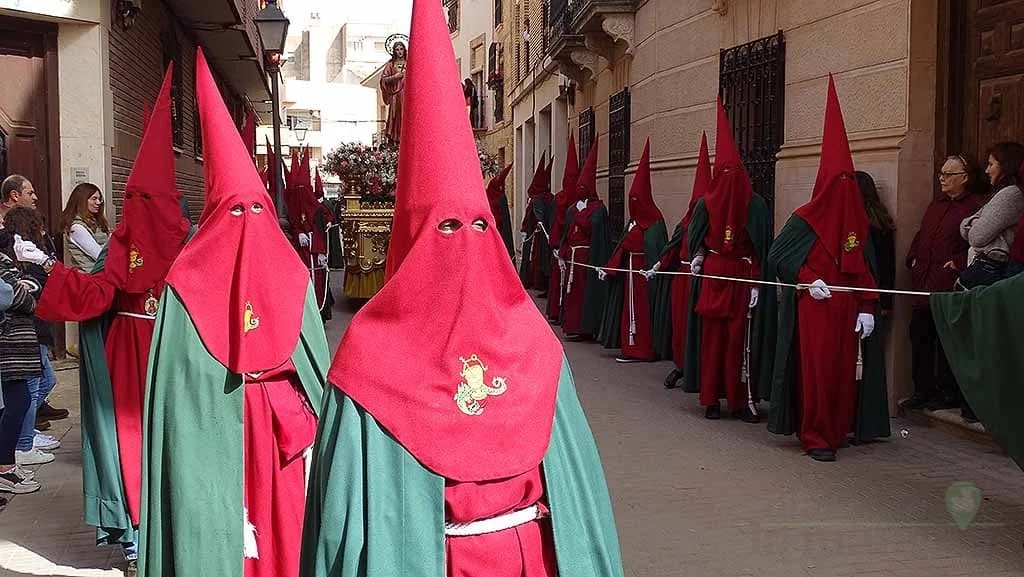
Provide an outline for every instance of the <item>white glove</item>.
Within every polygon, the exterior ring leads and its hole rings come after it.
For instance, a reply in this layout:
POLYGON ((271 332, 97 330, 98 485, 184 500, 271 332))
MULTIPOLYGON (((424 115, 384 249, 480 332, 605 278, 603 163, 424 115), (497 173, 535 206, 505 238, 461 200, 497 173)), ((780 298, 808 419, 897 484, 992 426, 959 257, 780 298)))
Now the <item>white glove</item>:
POLYGON ((22 262, 26 262, 42 266, 50 257, 36 246, 33 242, 24 240, 19 235, 15 235, 14 251, 18 261, 22 262))
POLYGON ((583 211, 586 207, 587 205, 587 201, 588 200, 584 199, 583 200, 579 200, 576 204, 577 211, 579 212, 583 211))
POLYGON ((753 309, 757 306, 759 298, 759 289, 755 287, 751 289, 749 305, 749 308, 753 309))
POLYGON ((305 233, 298 233, 298 239, 299 245, 303 247, 309 247, 311 243, 311 240, 309 235, 305 233))
POLYGON ((607 276, 607 271, 606 271, 602 269, 598 269, 597 272, 598 279, 602 281, 606 280, 607 276))
POLYGON ((648 271, 643 271, 642 274, 647 280, 651 280, 660 269, 660 262, 658 262, 648 271))
POLYGON ((699 255, 692 258, 690 264, 690 271, 694 274, 700 275, 702 269, 702 265, 704 261, 704 257, 699 255))
POLYGON ((831 293, 828 287, 824 281, 820 279, 813 282, 808 288, 808 292, 811 297, 816 300, 823 300, 831 298, 831 293))
POLYGON ((855 329, 856 332, 861 334, 861 339, 866 339, 873 333, 875 326, 875 320, 873 315, 865 313, 858 314, 855 329))
POLYGON ((632 230, 636 225, 636 222, 632 220, 631 220, 627 228, 627 232, 632 230))
POLYGON ((564 259, 559 256, 558 255, 557 260, 560 271, 564 272, 566 269, 566 263, 564 259))
POLYGON ((326 267, 328 263, 328 259, 326 254, 319 254, 317 258, 318 266, 321 267, 326 267))

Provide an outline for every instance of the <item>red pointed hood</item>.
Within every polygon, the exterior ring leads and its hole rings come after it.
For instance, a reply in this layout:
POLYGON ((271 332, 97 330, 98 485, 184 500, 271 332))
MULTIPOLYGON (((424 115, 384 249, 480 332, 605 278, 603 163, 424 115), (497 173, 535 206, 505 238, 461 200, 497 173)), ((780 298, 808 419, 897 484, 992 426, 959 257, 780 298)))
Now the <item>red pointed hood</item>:
POLYGON ((235 373, 255 373, 275 368, 288 361, 298 343, 309 280, 308 272, 281 231, 271 198, 266 191, 221 97, 201 49, 196 57, 196 89, 204 150, 206 203, 197 232, 181 253, 168 274, 167 281, 180 296, 209 354, 235 373))
POLYGON ((573 204, 579 173, 578 159, 574 136, 570 133, 567 149, 565 167, 563 173, 561 190, 555 194, 555 210, 554 221, 550 232, 552 244, 558 244, 562 236, 568 209, 573 204))
POLYGON ((575 197, 571 201, 571 205, 581 200, 595 200, 599 199, 597 191, 597 157, 599 142, 599 136, 595 135, 595 139, 589 151, 588 156, 580 172, 577 182, 576 193, 575 197))
POLYGON ((532 198, 546 196, 551 194, 550 189, 550 177, 545 160, 545 153, 542 153, 532 181, 527 192, 528 196, 532 198))
POLYGON ((702 131, 701 140, 697 164, 695 170, 694 181, 690 199, 687 211, 683 217, 681 223, 684 229, 688 228, 694 208, 699 200, 704 197, 711 188, 712 176, 712 170, 709 155, 706 133, 702 131))
POLYGON ((833 258, 837 260, 843 273, 854 274, 867 271, 863 249, 867 239, 869 225, 861 194, 857 185, 853 163, 841 108, 833 80, 830 73, 825 113, 820 165, 811 200, 795 212, 812 227, 818 239, 833 258))
POLYGON ((487 185, 487 195, 489 200, 494 201, 505 195, 506 191, 506 180, 508 175, 513 168, 513 164, 510 163, 489 181, 487 185))
POLYGON ((324 191, 323 182, 321 176, 319 172, 319 167, 315 167, 314 190, 314 194, 318 200, 324 198, 324 191))
POLYGON ((392 243, 389 249, 389 277, 381 291, 353 318, 334 359, 328 379, 365 409, 424 466, 443 477, 460 481, 483 481, 511 477, 537 467, 547 450, 553 423, 554 403, 562 360, 561 345, 519 281, 489 209, 451 42, 441 4, 435 0, 414 0, 399 166, 392 243), (444 233, 439 227, 447 221, 454 229, 444 233), (488 225, 482 232, 474 223, 481 220, 488 225))
POLYGON ((247 114, 246 119, 241 132, 243 141, 252 158, 255 160, 256 152, 256 120, 255 111, 249 110, 247 114))
POLYGON ((720 253, 727 254, 731 252, 742 231, 746 230, 750 200, 753 194, 752 185, 741 158, 739 150, 733 138, 731 128, 723 105, 720 98, 717 105, 718 114, 716 140, 716 151, 715 168, 711 186, 705 197, 709 220, 709 229, 704 241, 708 247, 720 253))
POLYGON ((650 143, 649 138, 646 143, 635 175, 630 188, 628 196, 629 216, 641 229, 645 230, 650 226, 664 218, 653 198, 652 192, 650 162, 650 143))
POLYGON ((155 107, 147 119, 146 126, 133 168, 125 187, 123 212, 121 221, 109 240, 105 271, 124 292, 143 293, 152 290, 162 281, 181 250, 190 227, 188 220, 182 215, 181 196, 176 187, 172 141, 170 94, 173 62, 166 72, 155 107))

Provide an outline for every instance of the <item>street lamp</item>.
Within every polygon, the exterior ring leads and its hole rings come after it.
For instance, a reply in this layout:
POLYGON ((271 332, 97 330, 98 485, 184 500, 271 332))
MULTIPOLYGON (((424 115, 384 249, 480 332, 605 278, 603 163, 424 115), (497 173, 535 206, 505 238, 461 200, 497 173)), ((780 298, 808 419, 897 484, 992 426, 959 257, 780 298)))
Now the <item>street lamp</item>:
POLYGON ((253 20, 262 43, 266 68, 271 77, 272 91, 273 123, 275 163, 275 202, 279 218, 287 219, 287 211, 284 201, 283 178, 283 158, 281 152, 281 129, 279 79, 281 56, 284 51, 289 21, 277 5, 277 0, 267 0, 265 5, 255 16, 253 20))
POLYGON ((302 144, 305 140, 307 135, 308 129, 303 126, 298 126, 293 131, 298 142, 302 144))

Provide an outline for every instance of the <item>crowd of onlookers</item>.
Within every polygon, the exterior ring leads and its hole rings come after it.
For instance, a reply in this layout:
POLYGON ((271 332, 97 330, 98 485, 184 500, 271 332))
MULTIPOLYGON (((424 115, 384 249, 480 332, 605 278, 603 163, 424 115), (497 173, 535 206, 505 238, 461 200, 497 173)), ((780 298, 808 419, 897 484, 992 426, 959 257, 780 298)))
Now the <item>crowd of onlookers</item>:
MULTIPOLYGON (((48 399, 58 380, 51 364, 52 349, 55 345, 53 326, 34 315, 36 304, 57 257, 57 249, 36 206, 38 198, 32 183, 22 175, 10 175, 0 185, 0 345, 0 492, 19 494, 34 492, 40 488, 39 482, 27 467, 48 463, 56 459, 52 451, 60 447, 60 440, 46 434, 51 421, 68 418, 69 410, 51 406, 48 399)), ((91 271, 106 241, 109 229, 103 209, 103 198, 99 189, 92 184, 80 184, 74 189, 63 215, 61 227, 71 264, 82 271, 91 271)))

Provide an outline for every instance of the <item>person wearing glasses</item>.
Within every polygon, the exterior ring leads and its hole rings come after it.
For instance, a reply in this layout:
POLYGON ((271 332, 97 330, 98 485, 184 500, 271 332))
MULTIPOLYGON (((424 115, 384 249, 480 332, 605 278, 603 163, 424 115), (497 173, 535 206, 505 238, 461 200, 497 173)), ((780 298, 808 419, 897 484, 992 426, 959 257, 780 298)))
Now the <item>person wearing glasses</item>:
MULTIPOLYGON (((941 195, 930 203, 924 214, 919 230, 915 236, 904 263, 911 272, 912 290, 927 292, 952 292, 958 276, 967 267, 969 243, 961 235, 960 228, 961 222, 978 212, 985 203, 984 195, 980 193, 985 186, 978 163, 967 153, 947 157, 938 174, 941 195)), ((912 348, 912 374, 914 385, 914 394, 900 403, 901 408, 941 410, 959 406, 959 391, 940 342, 927 297, 914 297, 909 331, 912 348)))

